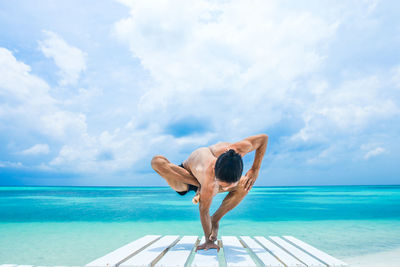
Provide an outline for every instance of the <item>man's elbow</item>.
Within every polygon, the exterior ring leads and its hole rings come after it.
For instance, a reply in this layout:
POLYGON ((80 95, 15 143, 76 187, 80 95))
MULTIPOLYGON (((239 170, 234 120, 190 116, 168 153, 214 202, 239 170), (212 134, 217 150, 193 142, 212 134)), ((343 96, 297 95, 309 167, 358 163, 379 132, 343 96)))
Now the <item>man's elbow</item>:
POLYGON ((261 140, 260 145, 263 145, 268 143, 268 135, 266 134, 260 134, 259 137, 261 140))

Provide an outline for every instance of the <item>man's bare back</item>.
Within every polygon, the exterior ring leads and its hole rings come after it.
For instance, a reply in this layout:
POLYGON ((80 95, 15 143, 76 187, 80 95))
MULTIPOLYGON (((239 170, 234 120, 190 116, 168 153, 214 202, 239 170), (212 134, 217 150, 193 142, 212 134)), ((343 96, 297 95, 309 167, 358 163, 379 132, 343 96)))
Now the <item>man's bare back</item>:
POLYGON ((264 134, 252 136, 235 143, 221 142, 208 147, 202 147, 197 149, 191 153, 187 160, 183 162, 183 168, 171 163, 164 157, 160 155, 153 157, 152 162, 153 169, 163 177, 174 190, 178 191, 187 189, 189 184, 200 187, 196 195, 200 195, 199 208, 201 221, 206 239, 205 243, 197 247, 197 249, 206 249, 215 248, 219 249, 218 245, 214 244, 217 238, 220 219, 229 211, 238 205, 252 187, 258 176, 262 160, 266 150, 268 140, 268 136, 264 134), (235 182, 229 182, 219 179, 215 175, 215 165, 218 158, 230 149, 242 157, 251 151, 256 150, 254 161, 252 166, 245 175, 235 182), (214 214, 210 217, 209 210, 212 200, 218 192, 230 191, 214 214))
POLYGON ((183 163, 184 168, 190 171, 195 178, 197 179, 201 186, 207 183, 211 183, 211 182, 215 184, 215 188, 213 196, 219 192, 230 191, 233 189, 229 187, 229 190, 225 190, 212 181, 207 180, 210 169, 214 167, 216 161, 219 156, 230 149, 232 144, 227 142, 222 142, 215 144, 208 147, 201 147, 193 151, 187 159, 183 163))

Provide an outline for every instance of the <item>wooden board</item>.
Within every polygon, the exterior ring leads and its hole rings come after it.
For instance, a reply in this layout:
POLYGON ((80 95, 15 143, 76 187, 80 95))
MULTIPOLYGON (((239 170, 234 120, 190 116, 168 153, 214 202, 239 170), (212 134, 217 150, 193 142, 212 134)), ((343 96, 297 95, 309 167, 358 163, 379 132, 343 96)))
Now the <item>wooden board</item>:
POLYGON ((294 256, 302 262, 308 266, 313 267, 327 267, 327 265, 321 262, 303 251, 291 244, 279 237, 275 236, 270 236, 271 240, 272 240, 276 243, 294 256))
POLYGON ((287 252, 280 247, 276 245, 269 240, 268 240, 264 237, 260 236, 256 236, 255 239, 258 241, 267 249, 273 254, 282 262, 288 267, 302 267, 306 266, 287 252))
MULTIPOLYGON (((87 264, 86 267, 133 267, 144 266, 167 267, 216 267, 220 266, 235 267, 253 267, 257 266, 276 267, 304 267, 308 266, 319 267, 344 267, 349 265, 308 244, 292 236, 276 237, 278 236, 271 236, 267 238, 260 236, 254 238, 247 236, 241 236, 241 242, 236 236, 222 236, 222 249, 218 254, 216 249, 193 251, 198 240, 198 236, 183 236, 180 240, 178 235, 169 235, 162 237, 159 235, 147 235, 107 254, 87 264)), ((32 265, 0 264, 0 267, 33 267, 32 265)), ((203 236, 198 244, 204 243, 205 239, 203 236)))
MULTIPOLYGON (((216 249, 212 249, 208 250, 198 250, 195 255, 194 259, 191 265, 193 267, 218 267, 219 263, 217 251, 216 249)), ((204 243, 205 241, 204 235, 200 241, 199 245, 204 243)))
MULTIPOLYGON (((108 267, 112 266, 129 267, 147 266, 166 267, 189 267, 189 265, 195 267, 216 267, 220 266, 245 267, 265 266, 270 267, 303 267, 308 266, 321 267, 326 266, 342 267, 347 266, 347 264, 315 248, 310 245, 291 236, 284 236, 284 238, 273 236, 268 238, 260 236, 254 238, 247 236, 241 236, 241 242, 236 236, 222 236, 222 242, 220 244, 223 249, 218 254, 216 249, 194 251, 196 244, 203 244, 205 240, 204 235, 198 243, 198 236, 183 236, 180 240, 178 235, 165 236, 153 235, 151 236, 145 236, 118 249, 86 265, 86 267, 108 267)), ((0 267, 20 267, 19 265, 11 264, 5 264, 0 267)))
POLYGON ((248 236, 239 236, 246 245, 259 259, 265 266, 270 267, 283 267, 284 265, 275 257, 268 251, 260 245, 255 240, 248 236))
POLYGON ((126 259, 133 255, 137 252, 146 247, 146 246, 160 237, 160 235, 147 235, 130 243, 109 253, 104 256, 97 259, 87 264, 86 267, 110 267, 115 266, 126 259))
POLYGON ((148 266, 160 256, 162 256, 162 253, 166 251, 170 246, 174 245, 174 242, 178 240, 179 235, 166 235, 155 242, 143 250, 132 257, 121 263, 119 266, 124 267, 131 267, 148 266))
POLYGON ((191 253, 198 238, 197 236, 184 236, 178 243, 168 250, 168 252, 154 265, 157 267, 184 267, 191 253))
POLYGON ((284 238, 292 243, 310 254, 326 263, 328 265, 333 267, 334 266, 347 266, 347 264, 342 261, 335 258, 324 252, 323 252, 312 246, 292 236, 284 236, 284 238))
POLYGON ((222 236, 222 240, 224 253, 227 266, 238 267, 256 267, 256 265, 246 250, 235 236, 222 236))

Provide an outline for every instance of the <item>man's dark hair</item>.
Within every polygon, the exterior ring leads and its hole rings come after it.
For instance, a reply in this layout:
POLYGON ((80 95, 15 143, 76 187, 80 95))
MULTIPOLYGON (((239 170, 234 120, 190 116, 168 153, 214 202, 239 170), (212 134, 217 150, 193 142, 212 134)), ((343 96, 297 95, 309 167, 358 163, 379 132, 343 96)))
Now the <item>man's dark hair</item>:
POLYGON ((217 160, 215 164, 215 175, 217 179, 229 183, 233 183, 238 181, 242 175, 243 169, 243 161, 241 155, 237 153, 232 148, 230 150, 220 155, 217 160))

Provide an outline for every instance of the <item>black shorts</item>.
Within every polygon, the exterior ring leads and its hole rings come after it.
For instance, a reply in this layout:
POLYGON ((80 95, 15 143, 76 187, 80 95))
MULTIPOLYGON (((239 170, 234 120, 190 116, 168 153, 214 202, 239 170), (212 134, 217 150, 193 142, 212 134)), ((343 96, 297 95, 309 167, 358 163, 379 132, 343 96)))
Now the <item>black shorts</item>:
MULTIPOLYGON (((190 184, 188 184, 188 190, 186 191, 180 191, 182 192, 176 191, 179 195, 185 195, 187 192, 192 191, 197 192, 198 187, 190 184)), ((179 164, 181 165, 177 165, 185 169, 183 165, 183 163, 179 164)))

